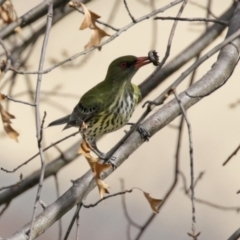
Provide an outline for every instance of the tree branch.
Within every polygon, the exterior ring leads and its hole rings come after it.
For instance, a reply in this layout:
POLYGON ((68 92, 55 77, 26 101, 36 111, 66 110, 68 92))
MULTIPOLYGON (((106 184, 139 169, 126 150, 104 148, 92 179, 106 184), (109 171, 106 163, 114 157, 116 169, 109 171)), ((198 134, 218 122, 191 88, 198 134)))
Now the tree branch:
MULTIPOLYGON (((37 217, 34 226, 36 230, 35 234, 32 236, 35 238, 41 234, 69 210, 78 203, 81 202, 86 194, 92 190, 96 185, 91 172, 89 171, 74 182, 72 187, 64 193, 61 197, 51 204, 41 213, 37 217)), ((218 57, 217 61, 213 66, 208 73, 203 76, 200 80, 191 86, 188 90, 192 95, 200 95, 204 93, 211 92, 218 86, 220 86, 227 79, 234 69, 239 58, 240 42, 239 38, 233 41, 233 44, 229 44, 222 49, 218 57)), ((177 102, 175 99, 166 104, 146 120, 142 125, 152 136, 174 119, 182 113, 177 102)), ((141 146, 142 141, 138 133, 133 133, 125 143, 119 148, 115 154, 116 159, 116 165, 118 166, 124 162, 135 150, 141 146)), ((184 92, 178 95, 181 102, 186 110, 201 100, 203 98, 191 98, 184 92)), ((29 224, 26 225, 10 238, 11 240, 15 239, 19 240, 23 239, 26 240, 25 234, 29 229, 29 224)), ((234 16, 230 24, 229 34, 236 31, 239 28, 240 20, 234 16)), ((111 174, 112 170, 105 171, 102 176, 103 179, 111 174)), ((240 17, 240 15, 238 11, 234 14, 240 17)))
MULTIPOLYGON (((194 42, 186 49, 185 49, 172 59, 173 60, 166 65, 159 71, 155 72, 148 77, 140 86, 143 97, 146 97, 148 93, 178 69, 183 66, 186 62, 190 61, 192 57, 194 57, 196 53, 207 47, 210 43, 214 39, 221 34, 225 27, 218 24, 214 24, 206 33, 202 35, 199 39, 194 42), (186 50, 187 54, 184 54, 186 50)), ((62 168, 74 160, 79 156, 77 152, 79 148, 79 141, 78 141, 65 151, 64 158, 61 156, 58 157, 50 163, 46 165, 45 179, 46 178, 55 174, 62 168)), ((0 205, 4 204, 8 202, 17 196, 26 191, 37 184, 40 176, 40 171, 36 171, 22 181, 21 188, 13 188, 4 192, 0 194, 0 205)), ((231 17, 235 6, 231 6, 220 18, 228 21, 231 17)), ((46 150, 49 148, 47 146, 46 150)))

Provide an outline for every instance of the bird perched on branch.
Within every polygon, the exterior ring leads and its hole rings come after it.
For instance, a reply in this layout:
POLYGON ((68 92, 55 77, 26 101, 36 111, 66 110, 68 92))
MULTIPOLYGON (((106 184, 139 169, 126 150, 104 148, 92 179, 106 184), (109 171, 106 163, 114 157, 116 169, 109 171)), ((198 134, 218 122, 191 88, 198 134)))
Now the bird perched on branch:
POLYGON ((91 150, 101 159, 105 159, 105 155, 96 147, 96 140, 104 134, 117 130, 127 124, 137 104, 141 99, 141 93, 139 88, 135 85, 131 83, 132 78, 141 67, 152 62, 152 57, 137 57, 129 55, 117 58, 109 66, 105 79, 83 95, 71 114, 67 116, 54 121, 49 124, 49 126, 53 126, 62 124, 66 124, 65 129, 72 127, 78 127, 83 139, 87 142, 91 150))

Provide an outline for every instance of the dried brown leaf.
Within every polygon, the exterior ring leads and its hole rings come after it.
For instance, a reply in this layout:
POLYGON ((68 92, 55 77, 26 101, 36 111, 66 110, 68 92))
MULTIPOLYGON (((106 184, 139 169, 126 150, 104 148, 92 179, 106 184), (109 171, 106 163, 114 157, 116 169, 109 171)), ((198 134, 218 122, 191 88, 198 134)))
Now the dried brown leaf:
MULTIPOLYGON (((102 38, 106 36, 111 36, 105 32, 105 31, 101 29, 96 26, 96 28, 91 30, 92 34, 90 40, 84 47, 85 50, 98 45, 100 44, 102 38)), ((101 47, 100 47, 97 49, 101 50, 101 47)))
POLYGON ((4 23, 9 24, 16 20, 17 19, 17 15, 13 5, 10 0, 9 2, 8 0, 6 1, 1 5, 3 6, 0 6, 0 18, 4 23))
POLYGON ((97 187, 98 185, 99 193, 101 198, 103 197, 105 193, 109 193, 108 190, 109 186, 100 179, 100 174, 105 170, 111 168, 111 165, 109 164, 102 164, 97 161, 100 159, 96 158, 93 158, 90 153, 91 150, 90 149, 88 145, 85 141, 83 141, 80 146, 78 153, 83 154, 87 160, 90 166, 96 181, 97 187))
POLYGON ((3 123, 11 123, 10 119, 15 119, 15 116, 11 114, 5 110, 4 109, 1 104, 0 108, 0 112, 2 119, 3 123))
POLYGON ((143 193, 150 205, 152 210, 153 210, 154 213, 158 213, 158 206, 161 204, 162 200, 160 199, 155 199, 151 197, 150 197, 149 193, 143 192, 143 193))
MULTIPOLYGON (((3 107, 1 103, 1 101, 0 103, 0 114, 3 124, 4 129, 8 136, 18 142, 18 138, 19 134, 16 130, 14 130, 10 124, 11 124, 11 119, 14 119, 15 117, 15 116, 6 111, 3 107)), ((0 101, 4 100, 5 98, 6 97, 2 94, 0 94, 0 101)))
POLYGON ((90 154, 90 149, 85 141, 83 141, 78 152, 79 154, 83 154, 86 159, 88 162, 90 166, 92 171, 94 172, 95 170, 95 166, 98 161, 98 159, 97 158, 93 158, 90 154))
POLYGON ((108 194, 109 193, 108 188, 109 190, 109 185, 108 185, 105 183, 100 179, 96 179, 96 182, 99 190, 100 198, 103 198, 104 194, 108 194))
POLYGON ((17 142, 18 142, 18 138, 19 134, 16 130, 14 130, 10 124, 4 124, 4 129, 8 136, 13 139, 17 142))
MULTIPOLYGON (((101 17, 99 15, 89 10, 85 5, 78 1, 74 1, 76 2, 70 2, 69 5, 71 7, 82 7, 82 8, 84 12, 84 19, 80 27, 80 30, 85 30, 83 29, 89 28, 92 30, 91 33, 91 37, 89 41, 85 46, 84 48, 85 50, 91 48, 91 47, 99 45, 103 37, 107 36, 111 36, 103 30, 99 28, 96 24, 96 20, 101 17)), ((101 46, 97 49, 101 50, 101 46)))
POLYGON ((100 178, 100 174, 104 171, 113 167, 109 164, 104 164, 97 162, 95 165, 95 170, 94 168, 97 179, 98 178, 100 178))
POLYGON ((84 19, 80 27, 80 30, 83 30, 87 28, 93 29, 97 26, 96 25, 95 21, 99 18, 101 17, 97 14, 87 9, 87 8, 84 4, 80 3, 81 6, 84 12, 84 19))
POLYGON ((5 99, 5 95, 4 95, 0 93, 0 101, 5 99))

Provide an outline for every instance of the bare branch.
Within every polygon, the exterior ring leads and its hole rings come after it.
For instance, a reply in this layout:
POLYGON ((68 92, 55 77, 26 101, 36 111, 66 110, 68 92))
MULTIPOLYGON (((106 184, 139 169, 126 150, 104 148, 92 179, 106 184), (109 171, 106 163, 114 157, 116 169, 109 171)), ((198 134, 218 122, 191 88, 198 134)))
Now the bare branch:
POLYGON ((16 187, 14 186, 20 187, 20 184, 22 180, 22 175, 20 175, 20 180, 16 183, 8 186, 2 187, 1 186, 0 191, 11 188, 16 187))
MULTIPOLYGON (((240 209, 240 206, 224 206, 202 199, 196 197, 195 200, 195 202, 200 203, 205 205, 219 210, 228 211, 233 211, 237 213, 239 213, 240 209)), ((189 188, 187 186, 186 178, 184 174, 180 171, 179 173, 182 178, 183 182, 183 188, 186 195, 190 198, 192 197, 189 194, 189 188)), ((196 186, 196 182, 197 184, 196 180, 194 185, 196 186)), ((200 172, 199 177, 201 174, 200 172)))
MULTIPOLYGON (((17 21, 13 22, 2 29, 0 31, 0 38, 4 39, 14 33, 14 29, 20 26, 21 28, 25 28, 23 27, 27 26, 38 19, 47 14, 48 10, 48 1, 43 1, 43 2, 25 14, 23 16, 19 17, 17 21)), ((66 0, 53 0, 53 9, 60 8, 62 7, 70 1, 66 0)))
MULTIPOLYGON (((40 120, 40 94, 42 78, 42 74, 39 74, 37 80, 36 90, 35 103, 35 107, 36 129, 36 134, 38 145, 39 153, 41 161, 41 173, 38 188, 32 216, 31 224, 29 236, 29 240, 31 240, 34 230, 35 213, 36 213, 37 206, 39 202, 40 197, 44 179, 45 167, 46 163, 45 162, 45 158, 43 150, 41 145, 42 139, 42 133, 44 121, 46 116, 46 112, 45 111, 43 119, 41 125, 40 120)), ((42 48, 39 65, 39 71, 42 71, 44 63, 46 52, 49 37, 51 29, 52 24, 53 8, 53 3, 49 3, 48 10, 47 20, 46 31, 43 42, 42 48)))
POLYGON ((152 20, 177 20, 181 21, 196 22, 194 21, 203 22, 211 22, 220 24, 228 26, 226 25, 230 24, 228 22, 215 19, 203 18, 188 18, 172 17, 156 17, 152 20))
POLYGON ((47 69, 40 72, 41 71, 20 71, 13 68, 8 69, 17 72, 15 73, 22 74, 45 74, 50 72, 54 69, 66 63, 86 54, 107 44, 112 41, 116 38, 121 34, 135 25, 145 20, 147 20, 157 14, 161 12, 163 12, 172 7, 182 2, 184 0, 176 0, 165 6, 156 10, 137 19, 136 18, 136 23, 134 22, 130 23, 124 27, 114 34, 110 36, 110 38, 104 41, 100 44, 97 46, 92 47, 86 50, 76 54, 65 60, 58 63, 47 69))
MULTIPOLYGON (((202 36, 195 41, 188 47, 182 51, 179 55, 174 57, 172 61, 165 65, 163 69, 159 69, 159 65, 156 69, 144 82, 140 84, 141 92, 144 99, 150 91, 154 89, 164 81, 167 77, 171 75, 172 71, 176 71, 178 69, 201 52, 202 51, 218 36, 222 33, 226 26, 217 24, 215 24, 207 30, 202 36)), ((233 12, 235 8, 235 7, 234 3, 219 19, 223 20, 228 21, 232 18, 233 12)))
POLYGON ((192 234, 195 235, 195 225, 196 221, 195 210, 195 198, 194 179, 194 168, 193 149, 193 145, 192 134, 192 130, 190 122, 188 119, 186 112, 178 96, 175 91, 174 89, 173 91, 174 95, 181 109, 182 113, 183 116, 187 125, 189 138, 189 146, 190 164, 190 169, 191 183, 190 187, 191 191, 191 195, 192 211, 192 234))
POLYGON ((130 11, 127 3, 126 0, 123 0, 124 2, 125 7, 130 17, 135 24, 136 22, 136 21, 134 17, 133 16, 130 11))
MULTIPOLYGON (((181 67, 200 51, 206 47, 215 38, 223 31, 225 27, 221 25, 217 24, 209 28, 209 30, 204 34, 196 41, 190 45, 187 49, 185 49, 168 64, 160 71, 156 74, 152 74, 150 80, 154 80, 149 82, 148 79, 142 84, 140 86, 143 97, 145 97, 149 91, 154 88, 170 75, 177 69, 181 67), (185 55, 184 50, 186 53, 185 55), (148 82, 150 85, 149 87, 148 82)), ((79 148, 79 141, 71 147, 65 151, 65 157, 64 159, 60 156, 46 166, 45 178, 53 175, 66 165, 73 161, 79 156, 77 152, 79 148)), ((36 171, 28 177, 24 179, 21 185, 21 189, 15 188, 10 191, 6 190, 6 191, 0 194, 0 205, 10 201, 10 200, 19 195, 33 186, 39 182, 40 171, 36 171)), ((221 18, 227 20, 231 18, 234 7, 233 6, 225 12, 221 18)), ((215 75, 214 78, 209 78, 213 80, 217 79, 215 75)), ((54 145, 63 140, 63 139, 53 144, 54 145)), ((196 102, 199 100, 197 98, 196 102)), ((77 132, 72 135, 77 134, 77 132)))
MULTIPOLYGON (((129 224, 130 225, 131 225, 139 229, 141 228, 141 226, 132 220, 128 213, 125 199, 125 194, 123 194, 122 197, 122 202, 124 213, 125 216, 129 224)), ((125 188, 124 185, 124 181, 123 179, 119 180, 121 181, 121 191, 123 192, 125 188)))
POLYGON ((234 156, 237 154, 240 148, 240 144, 233 152, 224 162, 222 165, 225 166, 232 158, 234 156))
POLYGON ((13 98, 7 95, 4 95, 5 98, 14 102, 15 102, 27 105, 35 107, 37 105, 35 103, 31 103, 19 100, 13 98))
MULTIPOLYGON (((58 178, 56 173, 54 176, 54 179, 56 188, 57 198, 61 197, 60 196, 60 192, 58 178)), ((62 219, 60 218, 58 222, 58 226, 59 230, 58 239, 61 240, 62 238, 62 219)))
MULTIPOLYGON (((8 170, 2 167, 1 166, 1 170, 6 172, 8 173, 12 173, 16 171, 23 166, 27 164, 36 157, 39 156, 39 152, 33 156, 29 159, 12 170, 8 170)), ((55 142, 51 144, 47 147, 42 150, 45 151, 53 147, 54 146, 55 146, 59 143, 65 141, 65 140, 78 134, 80 132, 78 131, 76 132, 75 132, 55 142)))

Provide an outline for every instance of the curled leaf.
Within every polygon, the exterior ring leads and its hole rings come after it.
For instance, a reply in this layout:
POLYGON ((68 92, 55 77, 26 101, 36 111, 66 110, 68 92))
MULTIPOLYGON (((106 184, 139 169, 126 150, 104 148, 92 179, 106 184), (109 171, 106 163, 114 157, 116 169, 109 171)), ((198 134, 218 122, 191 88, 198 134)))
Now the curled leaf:
POLYGON ((79 153, 84 155, 90 166, 96 181, 97 187, 98 185, 99 193, 101 198, 103 197, 105 193, 109 193, 108 189, 109 187, 107 184, 100 179, 100 175, 103 171, 108 169, 112 167, 111 166, 110 164, 103 164, 98 162, 99 159, 97 158, 93 158, 90 153, 91 150, 88 145, 85 141, 83 141, 78 152, 79 153))
MULTIPOLYGON (((74 1, 76 2, 70 2, 69 5, 71 7, 82 7, 82 8, 84 12, 84 19, 80 27, 80 30, 83 30, 87 28, 91 29, 91 37, 89 41, 85 46, 84 48, 85 50, 95 46, 99 45, 103 37, 107 36, 111 36, 103 30, 99 28, 96 24, 96 20, 101 17, 99 15, 89 10, 85 5, 78 1, 74 1)), ((101 50, 101 46, 97 49, 101 50)))
POLYGON ((4 124, 4 129, 8 136, 13 139, 17 142, 18 142, 18 138, 19 134, 16 130, 14 130, 10 124, 4 124))
POLYGON ((109 194, 108 188, 109 190, 109 185, 108 185, 101 180, 102 179, 98 179, 96 180, 97 184, 99 190, 100 198, 103 198, 105 193, 109 194))
MULTIPOLYGON (((96 28, 91 30, 92 34, 90 40, 84 47, 85 50, 95 46, 98 46, 100 43, 102 38, 106 36, 111 36, 105 32, 105 31, 101 29, 96 26, 96 28)), ((101 50, 101 47, 97 48, 100 50, 101 50)))
POLYGON ((0 6, 0 18, 4 23, 9 24, 16 20, 17 19, 17 15, 13 5, 11 2, 11 1, 8 0, 6 1, 1 5, 3 6, 0 6))
POLYGON ((93 29, 97 26, 96 25, 95 21, 99 18, 100 18, 100 16, 93 12, 87 9, 85 5, 81 3, 80 4, 84 12, 85 17, 84 18, 84 19, 80 27, 80 30, 83 30, 87 28, 93 29))
POLYGON ((145 197, 149 203, 151 207, 151 209, 152 209, 154 213, 158 213, 158 208, 162 202, 162 200, 160 199, 155 199, 151 197, 150 197, 149 193, 143 192, 143 193, 145 197))
POLYGON ((104 171, 109 169, 113 167, 109 164, 104 164, 97 162, 95 165, 95 171, 96 177, 100 179, 100 174, 104 171))
POLYGON ((8 136, 18 142, 18 138, 19 134, 17 131, 12 128, 11 123, 11 119, 14 119, 15 117, 15 116, 6 111, 3 107, 1 103, 1 100, 4 100, 5 98, 6 97, 2 94, 0 94, 0 115, 2 120, 4 129, 8 136))

